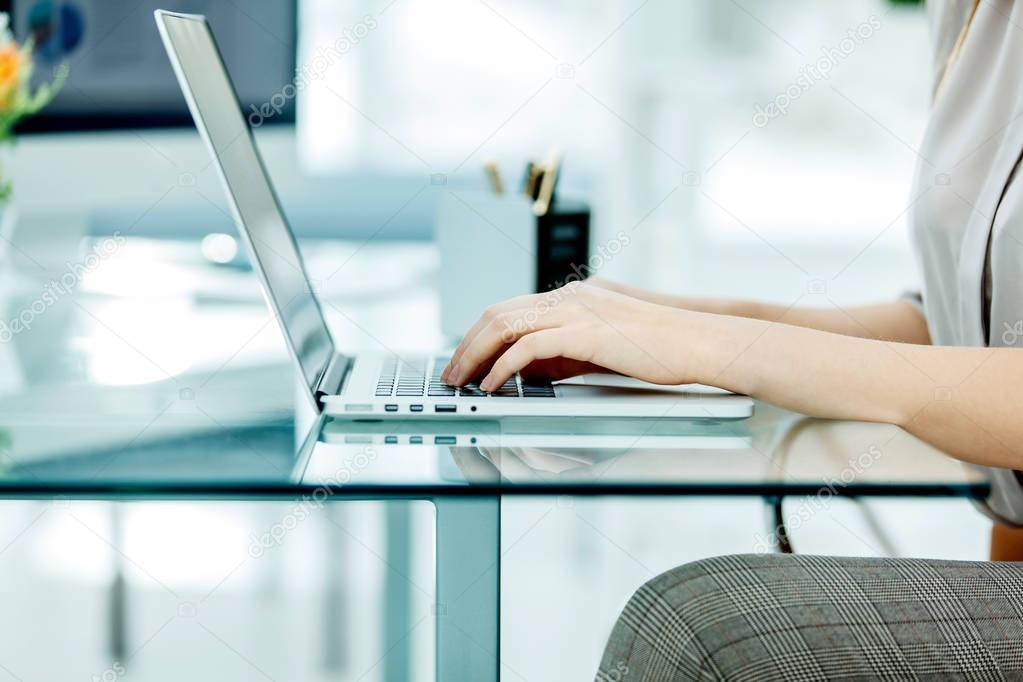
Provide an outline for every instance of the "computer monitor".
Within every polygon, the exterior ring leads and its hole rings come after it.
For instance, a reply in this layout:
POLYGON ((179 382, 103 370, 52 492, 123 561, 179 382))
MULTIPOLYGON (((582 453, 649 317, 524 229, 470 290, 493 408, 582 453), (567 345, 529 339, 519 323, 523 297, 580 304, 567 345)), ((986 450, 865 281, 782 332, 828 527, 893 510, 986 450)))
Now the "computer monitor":
MULTIPOLYGON (((70 66, 70 76, 63 90, 42 113, 22 123, 18 132, 40 132, 188 126, 193 125, 152 20, 154 9, 204 13, 217 33, 224 58, 245 110, 263 106, 295 79, 297 38, 297 0, 246 0, 239 2, 217 0, 0 0, 0 11, 9 11, 15 36, 20 40, 34 38, 38 79, 49 79, 55 66, 65 60, 70 66)), ((269 123, 294 123, 294 99, 276 97, 274 103, 281 110, 265 120, 269 123)))

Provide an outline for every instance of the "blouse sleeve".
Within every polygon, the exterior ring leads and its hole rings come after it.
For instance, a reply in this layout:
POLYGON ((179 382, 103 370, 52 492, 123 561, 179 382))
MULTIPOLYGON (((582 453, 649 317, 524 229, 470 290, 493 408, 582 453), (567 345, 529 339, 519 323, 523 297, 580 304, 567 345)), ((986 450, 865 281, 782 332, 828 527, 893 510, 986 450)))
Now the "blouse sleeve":
POLYGON ((902 294, 900 300, 911 304, 920 314, 920 315, 926 319, 926 315, 924 310, 922 294, 917 291, 909 291, 902 294))

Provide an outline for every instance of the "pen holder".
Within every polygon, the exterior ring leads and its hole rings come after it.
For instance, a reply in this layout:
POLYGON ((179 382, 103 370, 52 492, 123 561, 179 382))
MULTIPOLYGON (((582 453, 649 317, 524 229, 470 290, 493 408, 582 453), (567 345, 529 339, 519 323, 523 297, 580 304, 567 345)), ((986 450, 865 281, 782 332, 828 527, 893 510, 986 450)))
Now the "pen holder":
POLYGON ((521 195, 497 195, 490 193, 448 193, 440 202, 435 227, 435 236, 441 255, 439 286, 441 301, 441 330, 446 336, 457 338, 466 332, 488 305, 520 295, 547 291, 588 275, 587 265, 590 249, 590 210, 584 203, 556 201, 545 215, 534 215, 532 201, 521 195))

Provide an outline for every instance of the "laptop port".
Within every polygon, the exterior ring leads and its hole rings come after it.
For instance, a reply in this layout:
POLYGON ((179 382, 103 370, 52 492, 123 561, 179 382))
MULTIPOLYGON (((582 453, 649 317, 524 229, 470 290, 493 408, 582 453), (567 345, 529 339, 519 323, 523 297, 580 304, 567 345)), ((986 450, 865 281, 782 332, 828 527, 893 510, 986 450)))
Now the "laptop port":
POLYGON ((450 404, 435 404, 435 412, 442 413, 453 413, 457 411, 456 405, 450 404))
POLYGON ((409 439, 409 443, 413 445, 419 445, 423 444, 423 440, 422 436, 411 436, 409 439))
POLYGON ((413 404, 411 405, 410 406, 410 411, 413 412, 422 412, 424 408, 422 404, 413 404))
POLYGON ((434 443, 437 445, 457 445, 457 436, 436 436, 434 439, 434 443))
POLYGON ((396 404, 386 404, 384 409, 388 412, 397 412, 399 408, 400 407, 396 404))
POLYGON ((398 437, 394 435, 389 435, 385 437, 385 444, 397 444, 398 442, 398 437))

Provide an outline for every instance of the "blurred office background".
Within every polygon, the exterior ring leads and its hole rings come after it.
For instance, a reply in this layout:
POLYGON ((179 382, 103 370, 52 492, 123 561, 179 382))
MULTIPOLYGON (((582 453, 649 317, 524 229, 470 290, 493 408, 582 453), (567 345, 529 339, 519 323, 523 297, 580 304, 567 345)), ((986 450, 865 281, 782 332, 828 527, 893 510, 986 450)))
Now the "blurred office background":
MULTIPOLYGON (((173 1, 169 8, 208 12, 256 129, 256 136, 303 247, 335 241, 368 258, 376 244, 429 241, 437 202, 449 188, 484 188, 482 163, 494 158, 516 182, 526 159, 558 146, 566 156, 563 192, 592 204, 598 245, 620 230, 633 230, 634 243, 611 260, 601 274, 678 292, 757 296, 783 302, 846 304, 895 297, 916 281, 904 226, 914 161, 928 110, 930 58, 924 9, 916 4, 869 0, 825 4, 804 0, 590 1, 421 0, 173 1), (826 76, 805 75, 823 57, 829 64, 826 76), (756 119, 772 102, 786 111, 756 119)), ((0 678, 18 679, 375 680, 385 676, 390 641, 380 628, 380 612, 395 598, 406 598, 414 678, 431 678, 431 511, 427 506, 341 505, 312 515, 278 547, 254 560, 249 539, 290 513, 287 504, 62 504, 25 502, 0 504, 0 678), (412 549, 396 554, 387 531, 395 515, 404 518, 412 549), (124 598, 126 621, 111 622, 111 593, 124 598)), ((235 234, 218 180, 188 119, 149 14, 158 1, 8 1, 20 37, 33 30, 54 60, 70 56, 71 78, 59 101, 2 156, 16 183, 17 223, 4 228, 15 246, 5 256, 15 270, 60 269, 89 241, 124 232, 128 245, 86 278, 85 290, 103 297, 104 324, 70 330, 85 379, 116 389, 163 381, 153 364, 186 378, 211 352, 191 325, 199 301, 226 300, 244 312, 202 316, 206 334, 242 348, 233 365, 269 368, 283 396, 290 396, 289 370, 276 330, 262 328, 261 301, 250 273, 198 278, 181 261, 202 258, 197 240, 212 233, 235 234)), ((504 503, 504 676, 529 681, 590 678, 612 620, 633 589, 659 571, 702 556, 752 550, 763 527, 762 508, 753 501, 622 501, 539 499, 504 503)), ((964 502, 876 503, 898 553, 980 559, 985 553, 988 524, 964 502)), ((872 555, 884 548, 856 509, 835 501, 798 529, 799 550, 872 555)), ((410 274, 359 267, 321 290, 338 301, 381 296, 410 274)), ((63 360, 23 347, 2 359, 8 391, 20 381, 47 381, 63 360)), ((313 280, 325 282, 334 268, 330 258, 311 261, 313 280)), ((45 322, 57 330, 63 318, 58 306, 45 322)), ((287 419, 273 395, 266 412, 287 419)), ((414 346, 398 332, 390 344, 414 346)), ((245 444, 221 443, 236 456, 245 444)))

